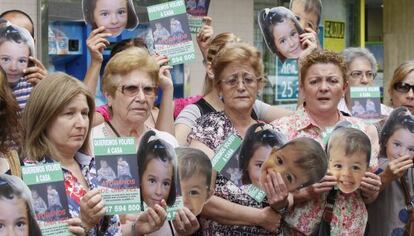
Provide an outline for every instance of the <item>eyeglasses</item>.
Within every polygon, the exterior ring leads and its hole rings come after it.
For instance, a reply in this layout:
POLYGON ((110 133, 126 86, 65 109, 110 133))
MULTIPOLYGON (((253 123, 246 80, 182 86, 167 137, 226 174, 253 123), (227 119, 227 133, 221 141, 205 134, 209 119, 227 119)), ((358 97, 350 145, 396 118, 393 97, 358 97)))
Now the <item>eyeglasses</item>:
POLYGON ((373 79, 371 80, 375 79, 376 75, 377 74, 371 71, 365 71, 355 70, 350 73, 350 77, 353 79, 359 79, 359 80, 363 78, 363 77, 365 73, 366 78, 369 79, 373 79))
POLYGON ((407 83, 401 82, 397 82, 399 83, 394 84, 393 88, 397 91, 403 93, 407 93, 412 89, 414 93, 414 85, 411 85, 407 83))
POLYGON ((261 81, 261 78, 258 78, 252 74, 246 73, 240 74, 242 73, 237 73, 230 76, 230 77, 224 80, 221 80, 224 84, 230 87, 236 87, 239 83, 239 79, 241 76, 241 80, 244 85, 248 87, 252 87, 256 86, 259 81, 261 81))
POLYGON ((121 93, 129 97, 134 97, 139 93, 140 89, 143 91, 144 95, 149 96, 155 96, 157 91, 157 87, 155 86, 149 86, 143 85, 145 86, 129 85, 123 85, 119 88, 121 88, 121 93))

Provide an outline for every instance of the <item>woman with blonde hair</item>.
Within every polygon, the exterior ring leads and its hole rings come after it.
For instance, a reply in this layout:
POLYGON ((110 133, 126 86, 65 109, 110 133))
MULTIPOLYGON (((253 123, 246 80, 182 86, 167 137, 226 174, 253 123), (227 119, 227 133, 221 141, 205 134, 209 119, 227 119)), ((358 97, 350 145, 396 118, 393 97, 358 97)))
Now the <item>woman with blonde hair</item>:
POLYGON ((20 143, 19 133, 21 126, 18 116, 19 107, 15 98, 12 93, 11 89, 9 87, 4 70, 0 68, 0 137, 0 173, 5 173, 20 176, 21 173, 20 168, 20 162, 18 156, 17 149, 20 143))
MULTIPOLYGON (((212 69, 212 62, 216 55, 227 45, 242 41, 235 34, 226 32, 217 35, 209 44, 206 56, 206 73, 204 85, 204 94, 202 98, 195 103, 186 106, 180 113, 175 122, 175 134, 179 143, 183 145, 187 144, 187 137, 190 132, 192 127, 196 126, 196 119, 211 112, 222 111, 224 108, 224 104, 220 97, 217 89, 214 85, 215 82, 214 73, 212 69)), ((252 118, 268 122, 272 121, 283 116, 291 114, 292 113, 287 110, 275 107, 258 100, 256 100, 251 114, 252 118)))
POLYGON ((89 139, 93 113, 95 108, 94 99, 82 82, 64 73, 50 74, 35 87, 25 109, 22 122, 23 130, 23 149, 26 156, 26 164, 38 164, 52 162, 57 162, 61 164, 65 182, 66 194, 68 199, 69 209, 72 218, 81 218, 80 225, 86 232, 103 233, 107 235, 115 235, 120 233, 118 216, 111 217, 104 217, 105 210, 102 198, 97 188, 96 170, 94 160, 89 154, 89 139))
POLYGON ((410 60, 412 61, 407 61, 401 64, 395 71, 392 79, 389 84, 388 89, 391 99, 391 106, 395 108, 401 106, 407 107, 411 113, 414 113, 414 60, 410 60))

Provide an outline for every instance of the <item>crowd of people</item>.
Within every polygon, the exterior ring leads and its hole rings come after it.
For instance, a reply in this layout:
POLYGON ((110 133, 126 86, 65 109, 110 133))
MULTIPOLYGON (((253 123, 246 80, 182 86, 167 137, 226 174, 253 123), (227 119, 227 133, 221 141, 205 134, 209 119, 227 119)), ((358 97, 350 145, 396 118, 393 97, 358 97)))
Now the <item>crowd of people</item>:
MULTIPOLYGON (((280 7, 259 11, 258 22, 269 50, 281 60, 296 59, 299 67, 299 98, 296 111, 291 111, 259 101, 258 96, 267 83, 262 56, 258 49, 230 32, 214 33, 210 17, 205 17, 203 25, 196 36, 205 64, 204 90, 202 95, 187 99, 173 99, 174 88, 166 55, 151 55, 143 39, 126 39, 113 46, 108 64, 103 65, 103 50, 110 45, 107 38, 117 34, 96 22, 86 42, 92 59, 84 78, 75 78, 62 72, 50 73, 34 55, 34 26, 30 16, 19 10, 6 11, 0 17, 0 235, 41 235, 42 222, 35 217, 53 207, 61 209, 67 203, 70 216, 65 222, 73 235, 373 235, 414 235, 414 115, 414 61, 401 62, 386 88, 391 98, 389 105, 381 104, 381 120, 374 122, 354 117, 350 86, 372 86, 377 73, 377 61, 368 49, 351 47, 338 54, 321 49, 317 36, 322 10, 321 0, 290 0, 290 10, 280 7), (138 175, 141 197, 146 205, 139 214, 106 215, 105 203, 99 184, 110 181, 131 179, 138 175), (22 180, 22 166, 42 165, 59 162, 63 173, 65 192, 60 194, 51 184, 44 191, 31 191, 22 180), (112 168, 104 158, 95 163, 93 139, 135 137, 137 158, 133 163, 119 155, 112 168), (213 169, 212 160, 229 137, 234 136, 241 140, 238 156, 239 179, 235 180, 213 169), (108 104, 96 108, 94 100, 101 69, 103 68, 102 89, 108 104), (174 220, 167 220, 167 208, 173 206, 178 194, 182 196, 184 207, 177 210, 174 220), (253 186, 266 194, 265 200, 259 201, 247 193, 253 186), (159 106, 154 106, 158 90, 163 91, 159 106)), ((126 0, 127 9, 113 14, 132 15, 132 1, 126 0)), ((188 1, 188 8, 202 7, 204 1, 188 1)), ((93 5, 83 5, 92 18, 95 10, 93 5)), ((132 25, 138 25, 138 19, 133 18, 132 25)))

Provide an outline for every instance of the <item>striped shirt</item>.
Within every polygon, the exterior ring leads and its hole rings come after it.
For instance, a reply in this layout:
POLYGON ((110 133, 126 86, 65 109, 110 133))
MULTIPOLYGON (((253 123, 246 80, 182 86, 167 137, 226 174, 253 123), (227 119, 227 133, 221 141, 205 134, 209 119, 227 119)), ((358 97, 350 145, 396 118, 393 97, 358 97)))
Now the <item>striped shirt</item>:
POLYGON ((23 110, 29 98, 31 92, 33 88, 32 84, 21 78, 17 84, 16 84, 11 87, 13 94, 15 97, 17 101, 20 108, 19 112, 21 113, 23 110))

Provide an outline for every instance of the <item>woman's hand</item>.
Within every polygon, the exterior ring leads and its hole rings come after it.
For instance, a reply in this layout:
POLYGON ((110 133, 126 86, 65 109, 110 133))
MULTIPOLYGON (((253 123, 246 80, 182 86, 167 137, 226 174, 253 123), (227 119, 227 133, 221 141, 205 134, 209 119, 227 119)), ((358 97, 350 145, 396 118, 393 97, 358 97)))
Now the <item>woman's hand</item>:
POLYGON ((76 236, 81 236, 86 235, 86 233, 81 223, 82 223, 81 219, 78 217, 74 217, 76 218, 72 218, 65 221, 68 225, 68 228, 71 233, 76 236))
POLYGON ((148 208, 146 211, 139 214, 138 217, 133 226, 133 230, 135 230, 132 235, 143 235, 151 233, 156 231, 160 229, 163 225, 166 219, 167 215, 166 208, 167 206, 165 200, 161 200, 161 206, 157 204, 152 208, 148 208))
POLYGON ((363 198, 365 203, 367 204, 371 203, 376 200, 379 194, 381 187, 381 178, 377 175, 373 173, 369 172, 366 172, 364 177, 362 179, 360 187, 362 195, 363 198))
POLYGON ((288 206, 288 202, 287 198, 289 193, 286 185, 283 180, 282 176, 278 173, 274 172, 273 170, 269 170, 262 187, 267 197, 269 205, 275 210, 279 210, 283 208, 288 206))
POLYGON ((301 46, 303 50, 300 55, 299 57, 299 61, 301 61, 307 56, 313 52, 314 50, 318 48, 318 44, 317 35, 312 29, 308 28, 306 28, 305 31, 305 33, 303 33, 299 36, 300 40, 301 46))
POLYGON ((165 65, 160 67, 159 74, 160 83, 159 85, 162 91, 165 92, 166 90, 173 89, 173 83, 170 71, 173 68, 170 66, 165 65))
POLYGON ((260 226, 261 227, 270 232, 274 232, 274 233, 279 231, 281 216, 281 215, 277 213, 270 207, 266 207, 260 210, 261 212, 260 217, 257 218, 258 221, 256 225, 260 226))
POLYGON ((166 64, 166 62, 167 64, 169 60, 167 56, 165 55, 161 55, 157 53, 154 55, 153 56, 157 62, 157 63, 160 67, 166 64))
POLYGON ((82 222, 82 226, 87 229, 89 230, 90 229, 99 223, 99 221, 105 214, 106 209, 104 207, 104 202, 100 192, 99 189, 93 189, 85 194, 81 199, 80 204, 80 218, 82 222))
POLYGON ((188 208, 184 207, 181 209, 177 210, 175 219, 173 221, 174 228, 178 234, 178 235, 182 236, 191 235, 195 233, 199 228, 200 226, 198 221, 196 217, 188 208))
POLYGON ((337 180, 335 176, 329 175, 328 174, 324 176, 319 183, 316 183, 307 188, 307 190, 312 197, 315 198, 319 197, 322 193, 328 192, 337 184, 337 180))
POLYGON ((197 37, 196 37, 198 45, 203 56, 204 60, 206 59, 209 45, 213 37, 214 33, 214 31, 212 25, 212 18, 208 16, 204 16, 206 17, 203 17, 203 26, 202 26, 197 34, 197 37))
POLYGON ((37 59, 31 56, 30 55, 29 60, 33 62, 34 65, 23 70, 24 75, 25 74, 24 78, 34 86, 38 84, 42 79, 46 78, 47 74, 48 74, 46 69, 40 60, 37 59))
POLYGON ((89 51, 91 56, 91 59, 92 63, 102 63, 103 59, 103 50, 110 44, 106 37, 110 37, 112 35, 109 33, 105 33, 105 28, 106 27, 102 26, 98 28, 97 28, 91 32, 86 42, 89 51))

